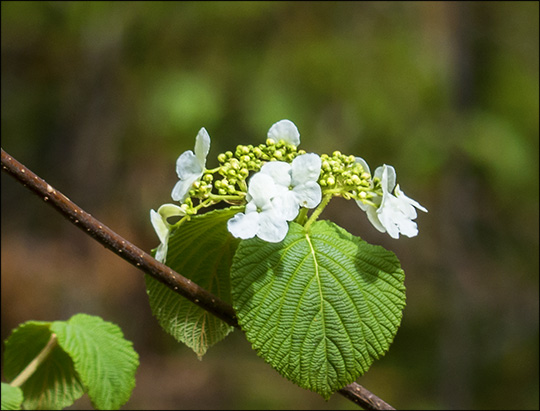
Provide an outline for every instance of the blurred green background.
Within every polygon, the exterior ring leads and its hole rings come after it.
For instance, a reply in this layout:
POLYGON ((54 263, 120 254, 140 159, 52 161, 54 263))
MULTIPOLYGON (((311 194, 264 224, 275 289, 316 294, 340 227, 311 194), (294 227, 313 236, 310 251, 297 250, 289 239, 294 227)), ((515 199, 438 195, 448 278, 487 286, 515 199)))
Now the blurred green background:
MULTIPOLYGON (((185 150, 192 149, 197 131, 204 125, 212 138, 209 168, 217 165, 216 155, 239 144, 262 143, 271 124, 287 117, 300 129, 303 149, 321 154, 337 150, 365 158, 373 170, 383 163, 394 165, 403 191, 430 210, 418 216, 419 236, 396 241, 374 229, 354 202, 335 199, 322 215, 351 232, 397 253, 405 270, 408 302, 400 330, 389 352, 357 381, 397 408, 466 409, 539 409, 538 377, 539 329, 539 166, 539 2, 1 2, 1 132, 3 148, 87 211, 147 251, 159 244, 149 220, 149 210, 169 201, 176 180, 175 159, 185 150)), ((63 320, 81 311, 119 324, 142 357, 136 387, 126 409, 356 409, 355 405, 336 394, 328 401, 287 381, 259 358, 238 330, 209 352, 202 361, 159 329, 149 310, 142 274, 78 230, 2 172, 1 222, 2 340, 17 324, 29 320, 63 320)), ((87 408, 89 400, 81 399, 73 408, 87 408)))

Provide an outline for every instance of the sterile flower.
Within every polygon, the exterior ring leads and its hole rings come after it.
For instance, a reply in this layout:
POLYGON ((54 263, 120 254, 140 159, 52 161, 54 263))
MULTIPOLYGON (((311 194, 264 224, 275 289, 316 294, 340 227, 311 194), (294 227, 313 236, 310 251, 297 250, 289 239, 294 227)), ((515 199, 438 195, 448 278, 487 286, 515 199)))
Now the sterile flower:
POLYGON ((366 211, 368 218, 375 228, 382 232, 387 232, 393 238, 398 239, 400 233, 409 237, 417 236, 418 232, 417 225, 413 220, 418 216, 415 207, 422 211, 427 212, 427 210, 417 202, 406 196, 395 183, 396 181, 396 173, 392 166, 383 165, 375 170, 374 177, 380 179, 383 192, 383 196, 376 196, 370 200, 377 205, 377 207, 357 201, 357 203, 362 210, 366 211))
POLYGON ((194 151, 189 150, 181 154, 178 158, 176 164, 176 169, 179 179, 172 191, 171 195, 173 200, 183 202, 187 196, 194 182, 198 181, 204 173, 206 162, 206 157, 208 154, 210 146, 210 138, 205 128, 203 126, 200 130, 197 136, 194 151))
POLYGON ((238 213, 228 221, 228 229, 236 238, 247 239, 256 236, 268 242, 279 242, 284 239, 288 231, 288 226, 287 221, 281 213, 273 199, 278 193, 279 190, 271 176, 260 172, 253 175, 250 180, 248 188, 248 202, 246 206, 245 213, 238 213))
POLYGON ((322 195, 320 186, 317 181, 321 171, 321 158, 316 154, 311 153, 298 156, 293 160, 291 164, 285 162, 275 161, 266 163, 259 172, 271 176, 279 191, 275 199, 276 204, 279 204, 280 212, 283 217, 289 221, 293 220, 298 214, 300 207, 313 208, 317 206, 321 201, 322 195))
POLYGON ((287 143, 297 146, 300 144, 300 135, 298 130, 296 126, 291 120, 283 119, 273 124, 270 128, 267 134, 268 139, 275 141, 276 143, 280 140, 284 140, 287 143))
POLYGON ((159 207, 158 211, 150 210, 150 214, 151 222, 160 240, 160 244, 156 250, 155 259, 165 264, 168 248, 168 240, 170 233, 171 224, 168 223, 167 218, 175 216, 185 216, 185 211, 180 207, 173 204, 164 204, 159 207))

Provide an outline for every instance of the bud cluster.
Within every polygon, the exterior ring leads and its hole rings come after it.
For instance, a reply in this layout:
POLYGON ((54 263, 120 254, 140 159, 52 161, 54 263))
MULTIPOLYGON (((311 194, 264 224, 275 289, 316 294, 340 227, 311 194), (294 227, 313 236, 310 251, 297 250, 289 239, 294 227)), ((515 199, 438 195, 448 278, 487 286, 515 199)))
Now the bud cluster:
POLYGON ((194 183, 189 193, 190 198, 208 199, 213 196, 239 197, 237 199, 229 198, 224 200, 234 204, 242 202, 247 190, 247 185, 246 181, 251 174, 260 170, 264 163, 272 161, 281 161, 290 162, 299 155, 305 154, 305 150, 297 150, 296 146, 287 143, 282 140, 276 143, 273 139, 267 139, 266 144, 260 144, 256 146, 250 145, 238 145, 234 151, 227 151, 218 155, 219 167, 204 171, 202 178, 194 183))
POLYGON ((365 199, 370 196, 369 192, 373 187, 373 183, 369 171, 364 169, 361 163, 357 161, 355 156, 351 155, 345 155, 338 151, 334 151, 331 156, 324 154, 321 155, 321 174, 318 182, 321 186, 324 194, 331 194, 334 196, 340 196, 346 199, 353 199, 360 200, 365 199))

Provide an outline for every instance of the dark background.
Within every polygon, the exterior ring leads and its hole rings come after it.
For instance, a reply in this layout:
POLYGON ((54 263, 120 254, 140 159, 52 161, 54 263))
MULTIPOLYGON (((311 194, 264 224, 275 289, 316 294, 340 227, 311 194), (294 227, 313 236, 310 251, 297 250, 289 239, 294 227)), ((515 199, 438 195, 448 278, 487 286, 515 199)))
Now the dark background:
MULTIPOLYGON (((388 353, 357 381, 397 408, 508 409, 538 408, 539 195, 538 184, 539 119, 539 2, 500 2, 1 2, 1 147, 87 211, 143 249, 149 250, 159 243, 150 223, 149 210, 169 201, 176 180, 175 159, 185 150, 192 149, 197 131, 204 125, 212 138, 208 167, 217 166, 216 155, 238 145, 263 142, 270 124, 286 117, 300 129, 303 149, 321 154, 336 150, 365 158, 372 168, 384 163, 394 165, 402 190, 430 210, 418 216, 419 236, 395 240, 375 230, 354 202, 334 199, 322 215, 371 243, 382 245, 396 253, 406 273, 407 302, 401 327, 388 353)), ((285 380, 254 353, 239 330, 209 351, 203 360, 160 330, 149 309, 142 274, 84 234, 2 172, 1 222, 2 340, 20 323, 29 320, 64 320, 81 311, 118 323, 141 356, 136 389, 124 409, 285 409, 355 409, 355 405, 336 394, 328 401, 285 380)), ((82 399, 73 408, 88 407, 88 399, 82 399)))

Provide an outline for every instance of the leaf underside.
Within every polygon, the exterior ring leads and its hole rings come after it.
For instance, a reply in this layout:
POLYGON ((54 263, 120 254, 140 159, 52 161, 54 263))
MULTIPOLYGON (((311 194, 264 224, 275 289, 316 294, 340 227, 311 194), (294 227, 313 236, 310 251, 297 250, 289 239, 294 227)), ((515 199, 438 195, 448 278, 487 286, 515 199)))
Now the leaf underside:
MULTIPOLYGON (((52 350, 31 376, 21 387, 24 397, 23 405, 24 409, 61 409, 71 405, 84 394, 84 388, 74 367, 72 359, 60 346, 56 346, 52 350)), ((13 380, 38 354, 46 345, 52 335, 50 322, 29 321, 16 328, 6 341, 4 355, 4 376, 9 381, 13 380)))
MULTIPOLYGON (((226 302, 230 302, 230 267, 238 242, 227 230, 227 221, 238 212, 238 207, 229 209, 217 210, 194 217, 183 223, 170 234, 166 264, 174 270, 212 293, 226 302)), ((162 327, 178 341, 182 342, 192 349, 201 358, 209 347, 225 338, 234 328, 224 322, 170 289, 166 286, 148 275, 145 276, 151 309, 162 327)))

